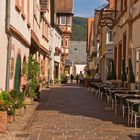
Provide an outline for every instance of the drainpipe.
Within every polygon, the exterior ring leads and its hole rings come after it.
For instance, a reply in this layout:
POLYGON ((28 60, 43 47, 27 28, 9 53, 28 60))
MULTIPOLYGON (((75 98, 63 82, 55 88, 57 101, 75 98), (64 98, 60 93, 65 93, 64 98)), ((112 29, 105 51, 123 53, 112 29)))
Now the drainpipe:
POLYGON ((12 37, 10 29, 10 6, 11 0, 6 0, 6 15, 5 26, 7 37, 8 42, 7 47, 7 57, 6 72, 6 77, 5 90, 8 91, 9 90, 9 86, 10 72, 10 67, 11 53, 12 38, 12 37))

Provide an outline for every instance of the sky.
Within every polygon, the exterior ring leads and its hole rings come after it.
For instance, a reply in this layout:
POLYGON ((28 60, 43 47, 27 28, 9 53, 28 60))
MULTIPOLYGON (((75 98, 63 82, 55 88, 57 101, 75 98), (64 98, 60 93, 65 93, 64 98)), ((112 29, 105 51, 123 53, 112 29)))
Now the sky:
POLYGON ((100 8, 103 4, 107 3, 107 0, 74 0, 74 16, 87 17, 93 17, 93 13, 94 9, 96 9, 100 8))

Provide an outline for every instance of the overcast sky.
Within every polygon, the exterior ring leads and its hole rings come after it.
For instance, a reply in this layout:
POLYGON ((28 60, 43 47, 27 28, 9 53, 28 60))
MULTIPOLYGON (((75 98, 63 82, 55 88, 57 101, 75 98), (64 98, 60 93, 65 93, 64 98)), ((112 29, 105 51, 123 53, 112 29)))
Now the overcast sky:
POLYGON ((107 3, 107 0, 74 0, 74 16, 89 17, 93 17, 93 13, 94 9, 100 8, 103 4, 107 3))

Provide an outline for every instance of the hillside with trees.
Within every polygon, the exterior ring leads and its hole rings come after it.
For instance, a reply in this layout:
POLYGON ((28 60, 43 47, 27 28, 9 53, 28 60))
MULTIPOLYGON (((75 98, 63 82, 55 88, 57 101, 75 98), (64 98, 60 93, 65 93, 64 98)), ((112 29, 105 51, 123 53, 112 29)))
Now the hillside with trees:
POLYGON ((71 40, 74 41, 85 41, 87 37, 87 18, 79 17, 73 17, 73 22, 72 29, 71 40))

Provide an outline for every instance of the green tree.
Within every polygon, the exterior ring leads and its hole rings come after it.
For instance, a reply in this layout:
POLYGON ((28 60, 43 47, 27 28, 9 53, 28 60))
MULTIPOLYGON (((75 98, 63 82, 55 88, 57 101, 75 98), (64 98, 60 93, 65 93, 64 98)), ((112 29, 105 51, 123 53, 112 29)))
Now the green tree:
POLYGON ((32 97, 36 96, 37 92, 36 94, 36 91, 39 85, 39 78, 38 80, 39 72, 39 66, 38 62, 34 59, 32 55, 30 55, 28 59, 27 70, 27 77, 29 89, 28 94, 29 97, 32 97))
POLYGON ((87 36, 87 18, 79 17, 73 17, 72 29, 71 40, 74 41, 85 41, 87 36))

